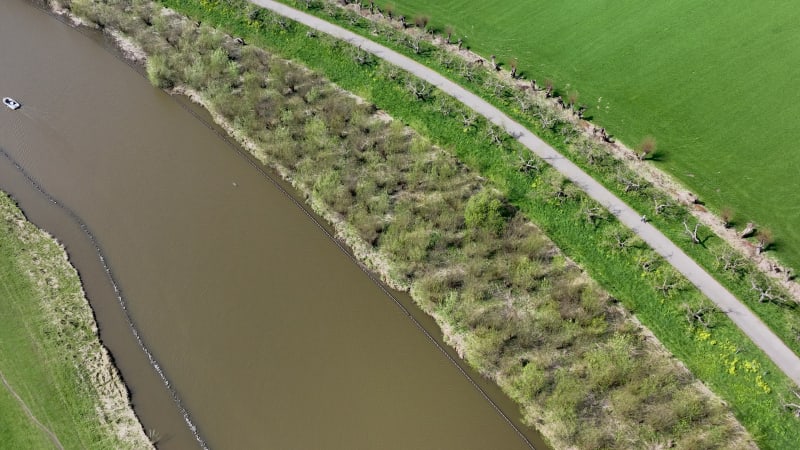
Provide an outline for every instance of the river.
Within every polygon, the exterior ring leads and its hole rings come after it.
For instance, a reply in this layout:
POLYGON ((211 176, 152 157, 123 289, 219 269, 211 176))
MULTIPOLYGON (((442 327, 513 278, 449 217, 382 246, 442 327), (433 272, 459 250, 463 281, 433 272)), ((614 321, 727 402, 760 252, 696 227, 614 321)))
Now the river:
POLYGON ((159 433, 161 449, 197 448, 199 443, 185 422, 177 398, 210 448, 336 449, 513 449, 543 446, 535 432, 519 425, 517 407, 495 387, 459 362, 458 366, 420 329, 419 324, 441 342, 440 330, 402 294, 383 290, 316 222, 320 220, 297 205, 293 192, 208 126, 209 117, 186 101, 153 88, 139 72, 123 61, 100 35, 76 30, 22 0, 0 1, 0 96, 12 96, 23 104, 21 111, 0 110, 0 146, 11 159, 0 157, 0 189, 10 192, 33 222, 49 231, 67 246, 71 261, 78 268, 101 329, 101 337, 119 367, 144 426, 159 433), (173 390, 167 388, 135 338, 127 320, 132 320, 144 345, 160 365, 173 390), (128 307, 125 315, 94 245, 98 244, 128 307), (77 221, 83 222, 96 241, 92 243, 77 221), (526 434, 524 440, 504 415, 526 434))

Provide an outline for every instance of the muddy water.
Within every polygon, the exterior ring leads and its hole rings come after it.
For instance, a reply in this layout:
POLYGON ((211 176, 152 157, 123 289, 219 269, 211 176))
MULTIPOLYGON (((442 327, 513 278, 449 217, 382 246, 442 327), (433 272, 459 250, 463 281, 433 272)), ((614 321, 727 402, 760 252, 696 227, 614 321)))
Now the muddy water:
MULTIPOLYGON (((101 327, 101 337, 112 352, 133 395, 134 405, 146 428, 158 431, 163 449, 196 448, 200 445, 184 422, 180 409, 134 338, 93 244, 75 220, 77 216, 92 232, 126 301, 128 314, 209 448, 328 449, 507 449, 530 447, 482 392, 509 417, 519 416, 514 405, 472 371, 462 372, 417 325, 304 211, 256 166, 202 122, 207 119, 178 100, 150 87, 145 79, 92 38, 70 28, 21 0, 0 1, 0 95, 12 95, 24 105, 20 111, 0 110, 0 146, 20 167, 0 156, 0 188, 11 193, 33 221, 62 239, 80 272, 101 327)), ((436 325, 412 307, 407 296, 396 296, 425 328, 438 337, 436 325)), ((532 431, 525 431, 526 438, 541 444, 532 431)))

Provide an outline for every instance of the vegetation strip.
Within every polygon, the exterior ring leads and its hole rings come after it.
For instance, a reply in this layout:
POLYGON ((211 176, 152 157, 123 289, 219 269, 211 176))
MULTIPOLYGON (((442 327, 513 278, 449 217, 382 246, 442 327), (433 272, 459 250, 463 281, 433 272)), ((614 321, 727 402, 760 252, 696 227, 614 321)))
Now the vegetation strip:
POLYGON ((707 272, 653 226, 640 220, 642 215, 631 208, 574 164, 525 128, 482 99, 421 64, 393 52, 387 48, 308 15, 272 0, 251 0, 257 4, 326 33, 347 41, 365 51, 376 55, 407 70, 413 70, 414 74, 454 97, 504 130, 548 163, 608 210, 670 263, 710 299, 782 369, 800 387, 800 358, 754 314, 707 272))
MULTIPOLYGON (((585 127, 593 127, 580 119, 584 113, 578 111, 574 92, 559 92, 548 79, 540 85, 512 80, 510 76, 499 76, 497 61, 489 62, 468 52, 460 51, 461 40, 452 35, 443 35, 441 39, 431 37, 434 31, 425 20, 415 20, 414 26, 386 10, 390 21, 375 18, 386 17, 382 13, 370 14, 366 7, 358 9, 358 3, 349 7, 340 6, 351 2, 282 0, 377 41, 433 68, 471 90, 527 127, 626 202, 639 211, 647 211, 648 220, 692 258, 758 315, 796 354, 800 354, 800 284, 791 281, 794 275, 790 269, 784 270, 762 254, 772 248, 773 238, 768 230, 748 228, 747 240, 736 235, 737 245, 735 249, 713 231, 745 224, 728 212, 716 226, 701 226, 699 217, 709 219, 709 214, 697 213, 695 209, 705 210, 682 195, 680 200, 662 190, 657 183, 641 177, 640 172, 646 168, 643 162, 631 163, 629 158, 642 159, 660 154, 653 144, 638 148, 636 154, 613 143, 600 142, 609 139, 604 129, 597 133, 587 133, 585 127), (747 248, 754 256, 741 254, 741 247, 747 248), (690 210, 683 206, 683 202, 689 203, 690 210), (531 95, 532 85, 537 90, 531 95)), ((512 163, 522 170, 530 170, 524 157, 512 163)), ((488 128, 489 139, 497 139, 498 133, 488 128)), ((732 230, 726 229, 727 235, 734 234, 732 230)))
POLYGON ((78 448, 152 448, 130 405, 127 392, 106 350, 99 342, 96 325, 76 272, 68 263, 64 250, 54 239, 27 222, 8 196, 0 192, 0 283, 3 287, 3 310, 0 316, 0 364, 4 385, 14 385, 14 396, 23 406, 19 409, 2 409, 0 419, 7 427, 1 434, 4 445, 15 448, 38 446, 20 422, 33 419, 57 447, 78 448))
POLYGON ((599 207, 538 160, 529 160, 531 171, 512 165, 526 149, 499 136, 501 146, 483 138, 492 128, 478 119, 465 128, 458 116, 469 113, 431 88, 425 101, 416 100, 414 80, 346 45, 314 35, 312 31, 240 2, 169 0, 169 4, 252 42, 300 59, 443 144, 447 155, 407 132, 396 121, 390 127, 366 120, 375 111, 367 104, 355 105, 309 73, 228 38, 223 38, 143 2, 74 2, 72 7, 104 26, 121 29, 151 52, 147 68, 153 82, 168 88, 177 82, 195 86, 216 117, 263 160, 270 161, 311 197, 310 202, 332 222, 358 255, 390 281, 410 290, 421 306, 437 318, 446 335, 474 366, 495 380, 523 405, 526 416, 560 445, 599 446, 670 445, 669 435, 676 435, 677 443, 691 448, 748 443, 729 432, 731 425, 711 403, 690 394, 691 379, 672 364, 656 363, 655 340, 640 335, 628 316, 550 245, 522 216, 532 217, 565 249, 635 311, 693 370, 722 394, 765 447, 786 448, 797 434, 797 423, 782 407, 782 398, 790 394, 789 382, 725 317, 710 311, 703 297, 610 218, 584 214, 599 207), (520 209, 512 208, 494 189, 458 180, 478 169, 520 209), (466 170, 448 156, 451 152, 474 169, 466 170), (706 422, 712 431, 706 434, 696 421, 706 422))

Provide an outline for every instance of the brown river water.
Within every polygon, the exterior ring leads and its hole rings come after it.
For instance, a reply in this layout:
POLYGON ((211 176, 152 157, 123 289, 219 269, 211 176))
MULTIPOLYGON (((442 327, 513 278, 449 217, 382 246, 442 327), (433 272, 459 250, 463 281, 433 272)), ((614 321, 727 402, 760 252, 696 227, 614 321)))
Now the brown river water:
POLYGON ((63 242, 80 273, 106 343, 132 394, 134 406, 146 429, 158 432, 160 448, 299 449, 506 449, 545 448, 534 431, 519 424, 517 407, 494 386, 440 348, 441 332, 405 295, 385 290, 344 251, 314 215, 299 207, 293 192, 208 126, 209 116, 181 99, 152 88, 142 74, 124 62, 101 36, 70 27, 23 0, 1 0, 0 5, 0 96, 12 96, 23 104, 21 111, 0 110, 0 188, 14 196, 30 219, 63 242), (115 284, 125 302, 117 300, 115 284))

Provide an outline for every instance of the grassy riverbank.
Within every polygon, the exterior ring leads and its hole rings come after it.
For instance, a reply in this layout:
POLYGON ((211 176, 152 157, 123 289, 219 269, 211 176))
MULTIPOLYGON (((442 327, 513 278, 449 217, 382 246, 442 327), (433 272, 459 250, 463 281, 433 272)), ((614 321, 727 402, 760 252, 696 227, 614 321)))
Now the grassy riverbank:
POLYGON ((149 52, 148 75, 156 86, 189 86, 224 124, 261 159, 283 171, 370 266, 399 288, 410 289, 417 303, 438 320, 449 340, 480 371, 495 380, 522 405, 524 416, 559 447, 620 447, 677 443, 688 448, 749 446, 748 440, 716 400, 699 389, 694 379, 615 302, 617 297, 699 376, 723 396, 761 445, 774 448, 790 446, 800 427, 779 403, 790 394, 788 380, 722 315, 708 311, 698 320, 687 320, 687 308, 696 313, 709 304, 668 266, 542 162, 531 160, 532 168, 522 172, 516 162, 525 150, 499 135, 499 145, 486 138, 490 129, 481 119, 464 127, 460 106, 395 70, 341 43, 313 35, 306 29, 240 2, 171 0, 166 2, 200 21, 220 26, 251 43, 246 46, 140 1, 123 14, 127 2, 73 2, 73 10, 109 27, 120 28, 149 52), (359 103, 319 76, 256 49, 254 43, 282 56, 300 60, 422 133, 418 135, 396 122, 381 122, 370 103, 359 103), (568 254, 611 291, 612 299, 562 254, 527 219, 532 219, 568 254), (675 281, 665 290, 657 287, 666 281, 675 281))
POLYGON ((67 261, 64 249, 49 236, 29 223, 6 195, 0 192, 0 299, 2 306, 0 313, 0 370, 7 383, 0 385, 0 439, 4 448, 46 448, 60 445, 64 448, 122 448, 139 449, 151 447, 128 402, 128 394, 106 351, 99 342, 96 325, 76 272, 67 261))

